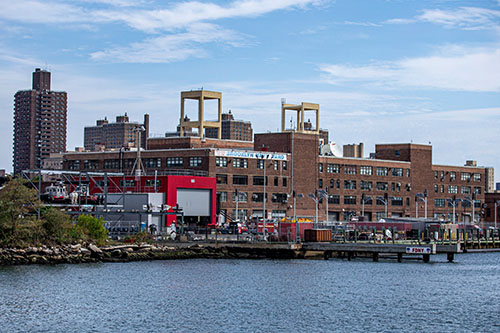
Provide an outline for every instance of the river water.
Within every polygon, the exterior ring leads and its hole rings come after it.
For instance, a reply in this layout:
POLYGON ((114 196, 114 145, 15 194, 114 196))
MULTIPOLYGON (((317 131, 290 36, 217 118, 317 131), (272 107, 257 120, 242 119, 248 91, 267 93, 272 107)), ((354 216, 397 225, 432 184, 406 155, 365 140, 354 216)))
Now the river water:
POLYGON ((344 260, 216 260, 208 259, 45 266, 18 266, 0 267, 0 332, 306 332, 395 332, 500 332, 500 253, 458 254, 454 263, 448 263, 445 256, 431 256, 431 263, 386 261, 374 262, 358 259, 349 262, 344 260))

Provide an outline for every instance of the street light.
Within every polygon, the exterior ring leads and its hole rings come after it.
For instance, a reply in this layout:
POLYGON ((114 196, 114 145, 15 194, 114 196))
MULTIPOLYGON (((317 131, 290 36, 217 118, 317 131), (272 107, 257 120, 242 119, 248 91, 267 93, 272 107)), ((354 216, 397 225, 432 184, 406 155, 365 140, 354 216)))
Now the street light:
POLYGON ((328 195, 327 188, 328 190, 327 186, 325 190, 318 190, 318 194, 323 197, 325 198, 326 204, 326 215, 325 213, 326 219, 326 223, 328 223, 328 216, 329 218, 328 209, 328 195))
POLYGON ((476 196, 474 192, 472 195, 472 199, 469 197, 465 197, 463 200, 463 201, 471 203, 472 209, 472 219, 471 224, 476 222, 475 221, 474 215, 475 213, 475 200, 476 196))
POLYGON ((363 193, 361 197, 362 207, 362 215, 364 219, 364 208, 365 202, 367 203, 371 201, 372 200, 371 197, 366 197, 364 193, 363 193))
POLYGON ((385 192, 384 197, 379 196, 378 198, 377 196, 377 200, 384 203, 385 207, 385 218, 387 218, 387 217, 388 211, 387 213, 388 207, 388 203, 389 199, 392 200, 396 199, 395 198, 391 196, 392 197, 388 197, 388 194, 386 193, 385 192))
POLYGON ((497 229, 497 208, 500 204, 500 200, 496 200, 494 203, 495 210, 494 214, 495 218, 494 223, 494 228, 497 229))
POLYGON ((449 198, 448 197, 447 202, 452 205, 453 209, 453 217, 452 221, 454 225, 455 223, 455 210, 458 202, 462 202, 464 200, 460 198, 456 198, 456 196, 453 196, 453 198, 449 198))
POLYGON ((425 219, 427 219, 427 206, 428 194, 426 189, 423 194, 421 193, 417 193, 416 196, 416 218, 418 218, 418 201, 423 201, 425 205, 424 207, 425 211, 425 219))
POLYGON ((307 195, 315 202, 315 228, 317 227, 318 219, 318 205, 319 199, 313 194, 311 193, 307 195))

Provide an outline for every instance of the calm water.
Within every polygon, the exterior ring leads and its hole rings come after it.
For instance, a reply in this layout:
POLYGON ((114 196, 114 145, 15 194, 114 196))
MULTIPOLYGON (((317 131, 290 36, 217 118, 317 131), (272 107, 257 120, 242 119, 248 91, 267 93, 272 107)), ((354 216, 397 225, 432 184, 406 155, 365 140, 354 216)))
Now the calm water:
POLYGON ((454 263, 447 263, 444 256, 432 256, 432 263, 383 261, 376 263, 358 260, 349 262, 335 259, 327 261, 286 260, 190 260, 48 266, 28 266, 0 267, 0 332, 7 332, 268 332, 386 331, 425 332, 500 332, 500 253, 459 255, 454 263))

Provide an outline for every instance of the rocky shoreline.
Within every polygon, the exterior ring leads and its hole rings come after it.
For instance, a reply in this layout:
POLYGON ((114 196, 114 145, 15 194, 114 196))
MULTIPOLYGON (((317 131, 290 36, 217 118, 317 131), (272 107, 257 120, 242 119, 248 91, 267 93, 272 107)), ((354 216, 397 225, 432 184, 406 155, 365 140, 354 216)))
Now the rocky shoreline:
POLYGON ((144 243, 140 244, 128 244, 99 247, 93 244, 81 244, 52 247, 48 246, 30 247, 24 249, 8 248, 0 248, 0 266, 36 264, 70 264, 104 262, 123 262, 178 259, 207 258, 243 258, 250 259, 273 258, 291 258, 295 257, 294 253, 287 251, 271 251, 262 249, 233 247, 228 245, 200 244, 183 244, 155 245, 144 243))
POLYGON ((122 262, 152 260, 175 259, 200 258, 217 258, 224 257, 224 251, 218 251, 211 247, 206 247, 195 245, 184 247, 177 247, 143 244, 127 244, 123 245, 99 247, 93 244, 84 245, 80 244, 55 247, 44 246, 38 247, 31 247, 23 249, 9 248, 0 249, 0 266, 13 265, 40 264, 69 264, 103 262, 122 262))

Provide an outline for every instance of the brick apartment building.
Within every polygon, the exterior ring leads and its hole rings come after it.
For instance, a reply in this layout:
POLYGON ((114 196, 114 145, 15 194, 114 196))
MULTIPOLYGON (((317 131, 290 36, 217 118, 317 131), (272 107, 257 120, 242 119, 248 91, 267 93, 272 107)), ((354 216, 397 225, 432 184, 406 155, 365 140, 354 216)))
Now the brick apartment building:
POLYGON ((48 157, 52 153, 64 152, 66 148, 67 118, 67 92, 51 91, 51 73, 37 67, 33 73, 32 90, 27 90, 19 91, 15 94, 14 111, 13 168, 14 174, 19 174, 21 171, 29 169, 39 169, 42 165, 42 160, 48 157))
POLYGON ((88 126, 84 128, 84 148, 89 151, 95 151, 109 149, 114 149, 122 147, 136 147, 137 135, 137 129, 142 125, 144 128, 141 141, 141 145, 144 149, 146 146, 146 140, 149 135, 149 115, 145 113, 143 125, 136 122, 130 122, 127 113, 116 117, 116 122, 109 122, 107 118, 96 121, 96 126, 88 126))
MULTIPOLYGON (((231 110, 227 113, 222 113, 221 128, 221 138, 228 140, 234 140, 253 141, 253 133, 251 123, 247 121, 239 120, 235 120, 231 110)), ((208 138, 217 138, 217 128, 207 128, 205 131, 205 136, 208 138)))

